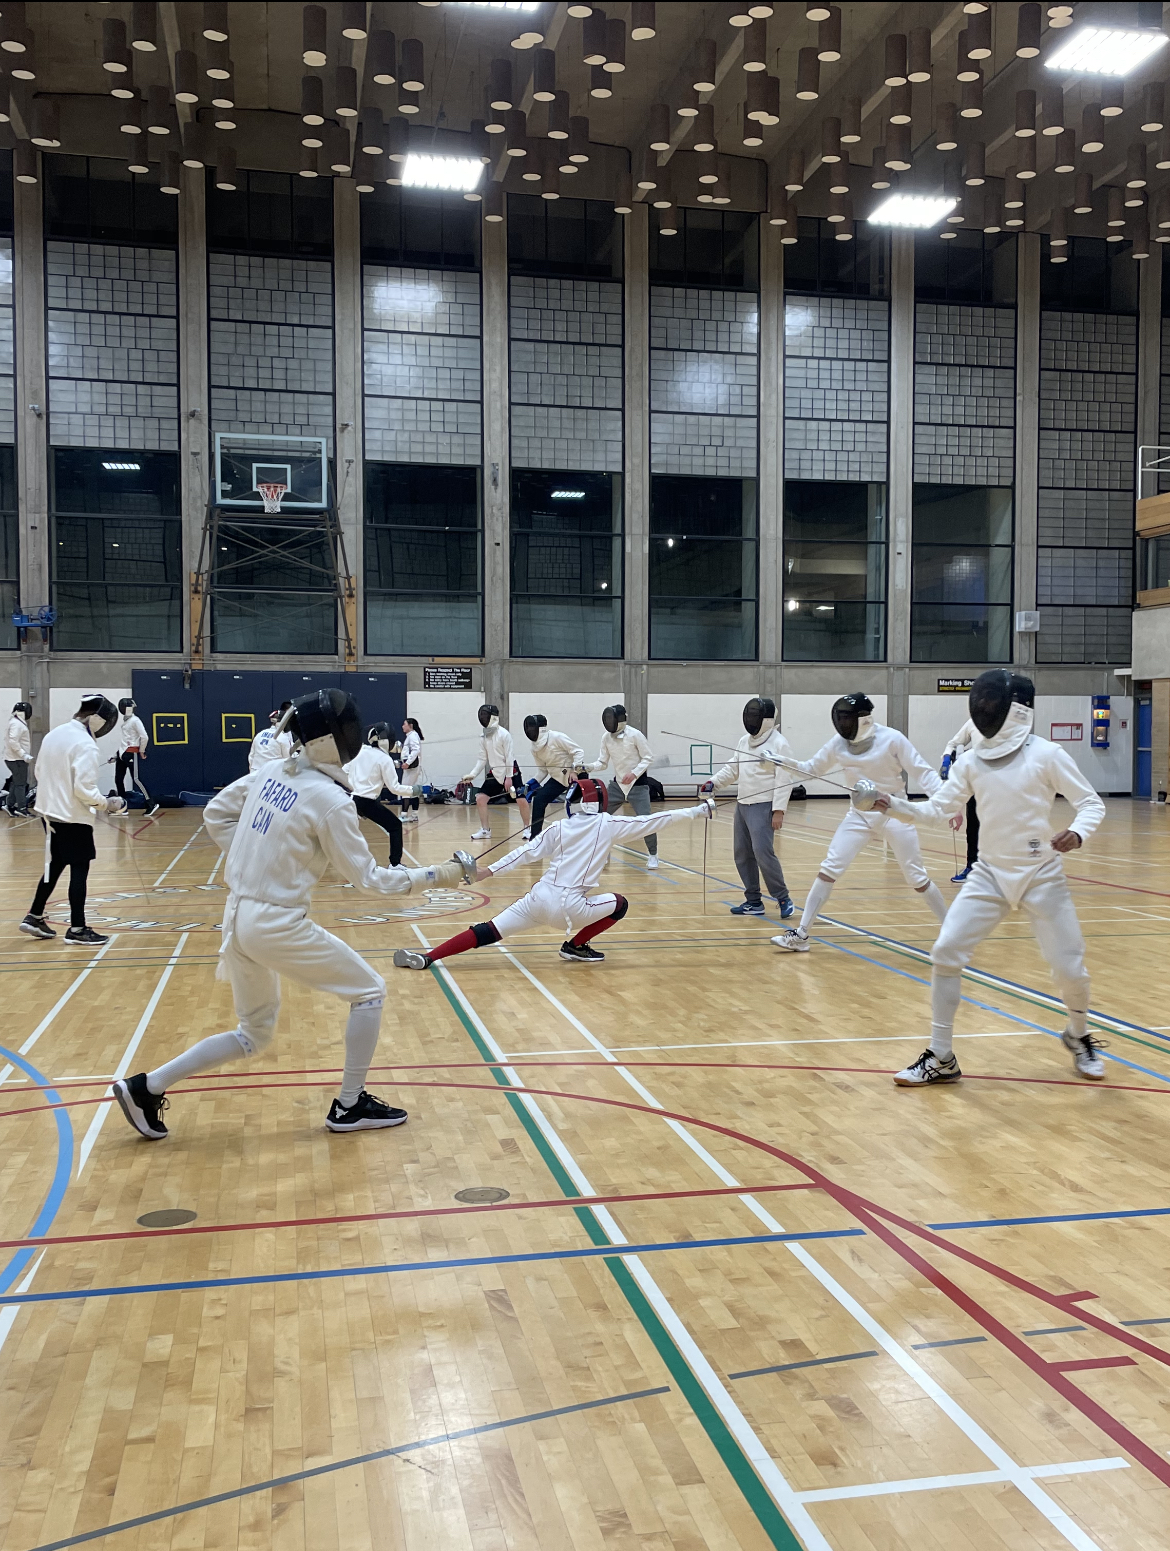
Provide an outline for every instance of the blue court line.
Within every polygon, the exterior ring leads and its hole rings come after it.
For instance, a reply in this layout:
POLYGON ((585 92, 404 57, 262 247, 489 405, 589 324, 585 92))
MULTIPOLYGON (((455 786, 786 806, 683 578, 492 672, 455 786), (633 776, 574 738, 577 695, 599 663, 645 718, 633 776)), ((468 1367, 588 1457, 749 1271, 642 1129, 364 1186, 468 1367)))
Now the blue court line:
POLYGON ((958 1230, 1004 1226, 1037 1225, 1072 1222, 1115 1220, 1164 1216, 1170 1216, 1170 1207, 1163 1208, 1135 1209, 1027 1216, 942 1222, 927 1224, 932 1230, 958 1230))
POLYGON ((757 1245, 801 1241, 866 1236, 863 1228, 841 1229, 632 1244, 615 1244, 549 1251, 382 1264, 321 1270, 260 1274, 223 1278, 206 1278, 150 1284, 134 1284, 0 1297, 0 1305, 62 1302, 114 1296, 361 1277, 419 1271, 433 1272, 454 1269, 603 1257, 621 1257, 656 1252, 757 1245))
MULTIPOLYGON (((59 1210, 72 1176, 74 1140, 72 1125, 66 1109, 59 1107, 52 1110, 57 1132, 57 1157, 54 1175, 40 1212, 28 1231, 28 1237, 38 1237, 47 1234, 59 1210)), ((48 1079, 19 1054, 0 1046, 0 1056, 19 1069, 43 1090, 46 1103, 61 1106, 59 1093, 48 1085, 48 1079)), ((6 1292, 16 1281, 37 1252, 35 1248, 17 1250, 0 1273, 0 1293, 6 1292)))
POLYGON ((35 1547, 32 1551, 58 1551, 197 1510, 351 1468, 405 1455, 424 1449, 609 1406, 656 1397, 670 1392, 671 1386, 661 1386, 565 1406, 444 1433, 276 1477, 181 1504, 35 1547))

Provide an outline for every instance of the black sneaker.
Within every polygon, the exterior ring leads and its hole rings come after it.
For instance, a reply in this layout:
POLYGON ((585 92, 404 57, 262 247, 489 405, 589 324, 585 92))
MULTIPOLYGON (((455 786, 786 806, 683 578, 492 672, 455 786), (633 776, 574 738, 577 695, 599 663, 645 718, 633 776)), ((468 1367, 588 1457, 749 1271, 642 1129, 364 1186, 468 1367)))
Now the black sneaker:
POLYGON ((591 948, 588 944, 578 945, 566 941, 562 944, 559 954, 560 958, 567 961, 590 964, 603 962, 606 955, 591 948))
POLYGON ((145 810, 145 816, 149 817, 159 810, 160 805, 157 800, 151 799, 146 803, 145 810))
POLYGON ((19 930, 23 933, 41 939, 55 938, 57 934, 46 922, 43 916, 36 916, 29 912, 20 924, 19 930))
POLYGON ((65 934, 64 941, 69 944, 89 946, 101 946, 109 942, 109 937, 96 932, 87 926, 82 928, 70 927, 65 934))
POLYGON ((164 1095, 154 1095, 148 1090, 146 1073, 140 1073, 128 1078, 115 1080, 112 1085, 114 1094, 127 1120, 140 1134, 148 1139, 155 1140, 167 1137, 168 1130, 161 1117, 163 1110, 170 1106, 164 1095))
POLYGON ((345 1132, 393 1127, 405 1123, 408 1118, 407 1112, 387 1104, 363 1089, 354 1105, 348 1108, 343 1107, 338 1099, 333 1100, 325 1122, 326 1129, 336 1132, 345 1132))

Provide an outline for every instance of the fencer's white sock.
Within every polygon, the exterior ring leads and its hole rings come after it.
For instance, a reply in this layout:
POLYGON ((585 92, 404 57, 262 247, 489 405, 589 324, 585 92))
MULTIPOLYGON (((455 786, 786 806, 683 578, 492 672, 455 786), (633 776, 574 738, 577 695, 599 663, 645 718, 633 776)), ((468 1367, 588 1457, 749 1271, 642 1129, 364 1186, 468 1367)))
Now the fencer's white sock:
POLYGON ((205 1037, 181 1055, 147 1074, 147 1088, 153 1095, 161 1095, 176 1082, 205 1070, 243 1059, 249 1053, 241 1043, 237 1030, 205 1037))
POLYGON ((961 976, 942 973, 936 968, 932 974, 931 988, 932 1014, 930 1049, 938 1058, 945 1059, 953 1054, 953 1025, 961 998, 961 976))
POLYGON ((945 917, 947 906, 945 898, 938 886, 932 881, 926 890, 920 892, 920 896, 932 911, 941 923, 945 917))
POLYGON ((818 876, 813 882, 808 892, 800 921, 800 930, 807 934, 821 909, 828 899, 834 886, 834 881, 827 881, 818 876))
POLYGON ((383 999, 378 997, 352 1004, 345 1031, 345 1062, 338 1102, 346 1109, 356 1103, 363 1088, 376 1049, 382 1013, 383 999))

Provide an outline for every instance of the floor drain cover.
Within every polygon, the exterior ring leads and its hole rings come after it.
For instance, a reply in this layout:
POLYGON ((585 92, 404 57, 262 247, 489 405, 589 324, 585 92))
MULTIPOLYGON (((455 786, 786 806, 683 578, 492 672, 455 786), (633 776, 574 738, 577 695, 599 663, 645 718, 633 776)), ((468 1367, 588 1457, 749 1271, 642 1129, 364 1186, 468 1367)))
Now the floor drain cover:
POLYGON ((462 1203, 471 1204, 483 1204, 500 1202, 509 1198, 510 1194, 507 1190, 497 1187, 469 1187, 455 1193, 454 1199, 462 1203))
POLYGON ((174 1208, 158 1210, 146 1213, 137 1219, 139 1225, 149 1228, 171 1227, 190 1223, 196 1219, 197 1213, 191 1210, 174 1208))

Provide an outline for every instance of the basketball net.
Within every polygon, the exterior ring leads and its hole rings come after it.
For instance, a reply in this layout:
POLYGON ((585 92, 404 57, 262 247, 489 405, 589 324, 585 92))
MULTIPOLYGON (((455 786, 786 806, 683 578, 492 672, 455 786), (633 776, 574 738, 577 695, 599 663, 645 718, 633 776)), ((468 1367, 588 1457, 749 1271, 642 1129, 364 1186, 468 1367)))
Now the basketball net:
POLYGON ((262 498, 264 511, 268 514, 276 514, 280 512, 282 499, 288 488, 285 484, 278 482, 261 482, 256 487, 262 498))

